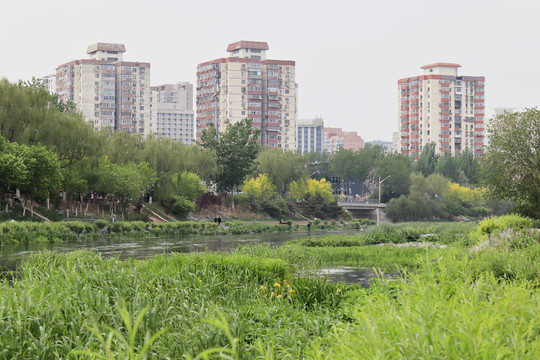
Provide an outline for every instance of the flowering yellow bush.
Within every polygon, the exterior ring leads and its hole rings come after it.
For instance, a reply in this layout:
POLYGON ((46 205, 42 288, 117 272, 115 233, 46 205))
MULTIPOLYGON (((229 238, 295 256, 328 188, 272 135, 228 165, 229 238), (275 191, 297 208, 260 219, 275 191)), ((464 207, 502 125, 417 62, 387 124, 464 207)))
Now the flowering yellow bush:
POLYGON ((325 199, 331 201, 334 199, 331 183, 327 181, 324 178, 319 181, 315 179, 302 180, 291 182, 291 186, 290 193, 293 198, 298 199, 305 199, 308 193, 313 196, 321 195, 325 199))

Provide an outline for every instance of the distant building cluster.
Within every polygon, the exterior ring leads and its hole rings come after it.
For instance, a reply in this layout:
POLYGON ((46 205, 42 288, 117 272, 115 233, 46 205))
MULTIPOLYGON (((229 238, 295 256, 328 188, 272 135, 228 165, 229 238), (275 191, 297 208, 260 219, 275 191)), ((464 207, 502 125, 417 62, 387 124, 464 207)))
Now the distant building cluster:
POLYGON ((57 93, 61 101, 71 101, 93 127, 98 130, 108 128, 146 136, 152 134, 169 138, 189 144, 194 143, 195 127, 193 105, 193 85, 189 83, 166 84, 158 86, 151 86, 151 67, 149 62, 126 61, 122 58, 126 50, 123 44, 97 43, 89 46, 87 50, 88 58, 71 61, 58 66, 55 74, 38 79, 50 93, 57 93))
MULTIPOLYGON (((49 92, 58 94, 60 100, 73 102, 84 117, 96 129, 108 128, 146 136, 152 134, 192 145, 213 122, 219 132, 224 131, 227 123, 235 123, 247 118, 252 119, 252 127, 261 131, 260 143, 265 147, 309 153, 335 152, 342 148, 356 151, 364 148, 364 140, 355 132, 324 126, 323 118, 297 119, 298 103, 295 60, 275 60, 266 58, 269 45, 265 42, 243 40, 227 45, 228 57, 202 62, 197 67, 196 95, 190 82, 175 82, 152 87, 150 62, 124 61, 125 46, 121 44, 97 43, 89 46, 87 50, 88 58, 70 61, 58 66, 55 73, 38 79, 49 92)), ((480 158, 489 139, 485 127, 485 78, 481 76, 458 76, 459 63, 436 63, 420 67, 424 74, 398 80, 398 131, 392 133, 392 141, 371 141, 372 145, 382 145, 388 149, 418 157, 425 145, 434 141, 438 153, 449 152, 457 156, 466 148, 480 158)), ((495 108, 495 115, 513 112, 513 108, 495 108)))

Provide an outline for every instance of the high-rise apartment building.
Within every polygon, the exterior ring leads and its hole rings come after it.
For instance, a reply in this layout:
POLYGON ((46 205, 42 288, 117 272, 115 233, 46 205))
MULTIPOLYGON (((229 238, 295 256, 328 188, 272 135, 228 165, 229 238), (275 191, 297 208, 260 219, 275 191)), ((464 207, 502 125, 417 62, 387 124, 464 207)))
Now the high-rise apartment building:
POLYGON ((56 74, 52 74, 36 79, 48 92, 52 94, 56 93, 56 74))
POLYGON ((193 85, 188 82, 173 84, 166 84, 152 87, 151 98, 152 107, 151 108, 151 113, 152 123, 157 127, 153 130, 158 136, 171 138, 176 141, 180 141, 186 144, 193 144, 195 139, 195 130, 193 106, 193 85))
POLYGON ((324 148, 324 122, 322 118, 317 118, 313 119, 299 119, 297 122, 298 127, 297 130, 297 149, 301 154, 312 152, 322 153, 324 148))
POLYGON ((477 157, 481 157, 484 150, 484 123, 485 107, 484 90, 485 76, 458 76, 458 69, 462 65, 451 63, 436 63, 420 67, 425 71, 423 75, 398 80, 398 128, 401 135, 398 151, 418 157, 424 146, 429 143, 435 142, 438 153, 450 152, 457 155, 465 149, 469 149, 477 157))
POLYGON ((325 144, 324 142, 325 151, 333 153, 337 152, 341 148, 356 151, 361 150, 364 146, 364 141, 356 132, 348 131, 344 131, 340 128, 325 128, 324 130, 325 144))
POLYGON ((224 132, 227 120, 234 123, 250 117, 253 121, 252 128, 261 130, 261 144, 268 148, 296 149, 297 93, 295 79, 295 62, 288 60, 272 60, 266 59, 266 52, 269 48, 267 42, 245 41, 240 41, 228 45, 229 57, 213 60, 199 64, 197 68, 197 89, 196 102, 197 124, 197 137, 201 136, 203 130, 213 123, 220 132, 224 132))
POLYGON ((126 47, 122 44, 97 43, 89 46, 87 52, 89 59, 76 60, 60 65, 56 70, 56 91, 62 101, 73 101, 86 120, 92 123, 95 129, 109 128, 127 131, 131 133, 149 134, 153 126, 150 120, 150 64, 145 62, 129 62, 123 61, 123 55, 126 47))

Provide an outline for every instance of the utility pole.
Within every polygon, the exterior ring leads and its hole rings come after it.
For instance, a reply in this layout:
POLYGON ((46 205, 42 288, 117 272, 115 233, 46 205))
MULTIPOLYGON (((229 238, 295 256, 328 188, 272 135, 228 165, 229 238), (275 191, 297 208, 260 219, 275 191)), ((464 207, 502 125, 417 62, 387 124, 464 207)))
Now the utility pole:
POLYGON ((381 179, 380 174, 379 177, 379 186, 378 197, 377 216, 377 225, 381 224, 380 223, 380 212, 381 194, 381 185, 384 181, 390 177, 390 175, 389 175, 382 180, 381 179))

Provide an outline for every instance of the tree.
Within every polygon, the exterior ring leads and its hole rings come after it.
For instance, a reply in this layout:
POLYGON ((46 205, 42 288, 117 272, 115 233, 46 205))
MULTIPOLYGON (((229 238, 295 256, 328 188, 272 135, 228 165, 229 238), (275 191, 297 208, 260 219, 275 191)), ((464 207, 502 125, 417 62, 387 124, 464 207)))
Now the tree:
POLYGON ((258 178, 253 178, 245 182, 242 188, 243 193, 253 198, 255 198, 261 201, 264 199, 270 198, 276 194, 276 188, 274 184, 270 181, 269 177, 265 174, 259 174, 258 178))
POLYGON ((195 200, 201 196, 206 192, 206 189, 198 175, 187 171, 185 171, 180 174, 175 174, 174 176, 177 187, 175 193, 191 201, 195 200))
POLYGON ((293 181, 291 184, 291 196, 296 199, 305 199, 309 197, 315 197, 319 196, 323 199, 329 201, 333 201, 334 199, 332 187, 330 182, 326 181, 326 179, 317 180, 315 179, 308 179, 306 180, 302 179, 298 181, 293 181))
POLYGON ((459 166, 458 159, 449 152, 445 152, 439 159, 434 172, 438 173, 454 182, 459 182, 460 178, 460 170, 459 166))
POLYGON ((477 185, 479 180, 479 164, 478 160, 474 155, 469 149, 464 149, 466 150, 462 151, 458 158, 458 163, 459 169, 463 172, 467 179, 470 185, 477 185))
POLYGON ((276 188, 280 195, 284 195, 290 182, 306 176, 306 168, 307 162, 306 157, 303 156, 290 151, 284 151, 281 149, 274 149, 261 152, 257 159, 258 164, 257 173, 262 174, 267 174, 276 188))
POLYGON ((256 165, 256 161, 257 156, 261 150, 261 146, 257 141, 260 135, 260 130, 252 130, 252 119, 246 119, 233 124, 227 122, 225 133, 219 134, 214 124, 210 124, 209 128, 203 130, 201 138, 201 146, 212 150, 216 152, 218 166, 222 169, 213 179, 217 185, 219 191, 232 192, 232 207, 234 212, 234 193, 238 187, 243 183, 247 175, 253 172, 256 165))
POLYGON ((417 164, 417 170, 421 173, 426 177, 434 173, 439 157, 436 153, 436 142, 432 142, 425 145, 418 159, 417 164))
POLYGON ((304 155, 307 163, 307 170, 305 178, 313 178, 319 180, 323 178, 330 179, 332 175, 330 167, 330 160, 332 156, 330 153, 326 152, 319 153, 315 152, 310 152, 304 155))
POLYGON ((374 182, 378 185, 379 179, 381 180, 388 177, 381 185, 381 202, 387 202, 392 198, 396 198, 409 193, 411 181, 409 176, 412 172, 412 158, 404 154, 391 153, 381 157, 376 164, 376 168, 372 174, 374 182))
POLYGON ((29 156, 30 160, 27 166, 29 173, 29 181, 27 186, 22 189, 30 193, 33 199, 41 200, 42 201, 48 198, 49 194, 57 192, 60 188, 62 177, 60 169, 60 163, 56 155, 48 150, 42 145, 37 145, 35 146, 30 146, 29 156))
POLYGON ((101 162, 99 172, 99 179, 97 191, 106 196, 115 196, 120 202, 123 209, 133 201, 139 200, 143 196, 150 191, 157 179, 155 172, 146 162, 136 164, 132 163, 120 165, 110 163, 106 157, 105 160, 101 162))
POLYGON ((330 167, 334 175, 335 175, 344 179, 355 179, 357 174, 355 170, 356 154, 352 150, 348 149, 340 148, 332 157, 330 161, 330 167))
POLYGON ((375 145, 367 144, 365 147, 356 153, 356 159, 354 172, 355 174, 355 179, 359 181, 363 181, 367 179, 372 171, 377 165, 378 161, 389 155, 390 154, 386 154, 386 150, 383 146, 379 145, 375 145))
POLYGON ((12 190, 16 188, 20 188, 28 182, 29 172, 27 165, 24 160, 26 159, 27 147, 9 143, 1 136, 0 137, 0 199, 2 198, 5 191, 12 190))
POLYGON ((522 112, 508 113, 493 118, 490 123, 490 142, 481 161, 484 182, 489 192, 496 198, 512 200, 516 203, 518 211, 525 215, 540 219, 540 109, 532 108, 522 112))

